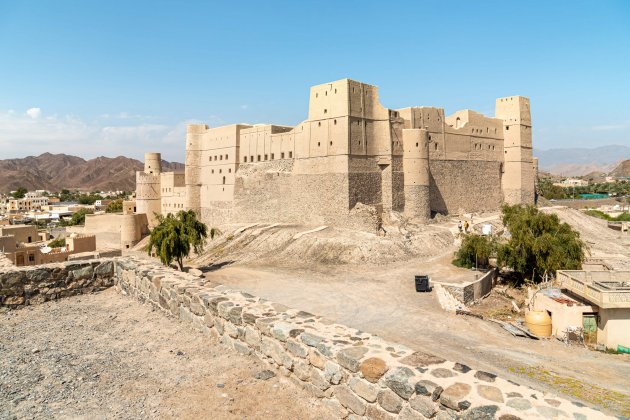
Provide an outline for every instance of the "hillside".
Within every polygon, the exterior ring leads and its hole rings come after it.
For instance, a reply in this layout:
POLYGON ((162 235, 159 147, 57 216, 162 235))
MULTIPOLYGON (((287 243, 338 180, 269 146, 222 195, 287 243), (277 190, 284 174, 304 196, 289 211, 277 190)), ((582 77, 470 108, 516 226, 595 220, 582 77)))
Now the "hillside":
MULTIPOLYGON (((0 160, 0 191, 5 193, 23 187, 29 190, 42 189, 53 191, 64 189, 107 190, 123 190, 130 191, 135 189, 135 172, 143 169, 143 163, 137 160, 121 156, 113 158, 102 157, 86 160, 79 157, 62 154, 45 153, 39 156, 29 156, 24 158, 0 160)), ((163 171, 183 170, 185 166, 181 163, 162 161, 163 171)))
POLYGON ((624 160, 613 170, 610 172, 610 176, 621 177, 630 177, 630 160, 624 160))
POLYGON ((594 172, 608 172, 614 169, 620 161, 630 158, 630 148, 625 146, 614 145, 591 148, 573 148, 542 150, 534 149, 534 156, 539 157, 539 169, 556 174, 566 176, 580 176, 594 172))

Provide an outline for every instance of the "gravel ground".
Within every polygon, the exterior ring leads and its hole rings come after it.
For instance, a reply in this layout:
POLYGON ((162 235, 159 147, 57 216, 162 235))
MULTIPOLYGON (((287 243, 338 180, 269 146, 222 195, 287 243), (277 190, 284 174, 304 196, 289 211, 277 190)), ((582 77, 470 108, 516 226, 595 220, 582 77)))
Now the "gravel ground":
POLYGON ((276 376, 266 380, 255 379, 255 375, 269 367, 254 357, 243 356, 227 350, 216 341, 166 316, 109 289, 101 293, 70 298, 0 314, 0 419, 31 418, 262 418, 284 419, 331 417, 320 402, 285 378, 276 376))

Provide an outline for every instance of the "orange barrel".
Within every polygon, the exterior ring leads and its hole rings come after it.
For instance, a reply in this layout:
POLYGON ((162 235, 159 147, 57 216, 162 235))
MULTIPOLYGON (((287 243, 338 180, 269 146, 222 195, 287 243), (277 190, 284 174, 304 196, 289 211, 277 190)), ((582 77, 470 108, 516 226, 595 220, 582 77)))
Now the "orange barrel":
POLYGON ((531 333, 537 336, 542 337, 547 337, 551 336, 552 330, 552 321, 550 315, 545 311, 538 311, 534 310, 526 313, 525 318, 525 324, 531 333))

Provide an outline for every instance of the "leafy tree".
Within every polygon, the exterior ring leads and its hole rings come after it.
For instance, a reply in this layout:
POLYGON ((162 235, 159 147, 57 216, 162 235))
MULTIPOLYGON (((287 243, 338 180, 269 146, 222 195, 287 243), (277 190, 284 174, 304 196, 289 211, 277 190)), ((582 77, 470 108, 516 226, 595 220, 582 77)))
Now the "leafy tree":
POLYGON ((106 209, 106 213, 115 213, 122 212, 123 208, 123 200, 121 199, 117 199, 112 201, 108 204, 106 209))
POLYGON ((170 213, 166 216, 160 215, 156 215, 159 224, 151 231, 149 243, 146 249, 150 256, 155 247, 156 253, 164 265, 169 265, 174 260, 178 263, 179 269, 183 271, 183 259, 189 255, 191 248, 198 254, 202 252, 206 237, 210 234, 210 238, 213 239, 215 235, 220 234, 218 230, 214 228, 208 229, 206 225, 198 220, 195 212, 191 210, 185 211, 181 210, 175 215, 170 213))
POLYGON ((85 222, 85 218, 86 214, 92 214, 93 212, 92 210, 88 209, 80 209, 80 210, 74 213, 69 221, 63 220, 61 221, 60 225, 62 226, 66 226, 83 225, 85 222))
POLYGON ((502 215, 503 223, 511 235, 508 241, 498 247, 498 261, 505 266, 510 267, 524 278, 529 278, 533 280, 542 279, 545 274, 554 274, 557 269, 580 269, 587 250, 585 244, 579 237, 579 233, 575 231, 566 223, 561 223, 557 215, 543 213, 533 206, 505 205, 502 208, 502 215))
POLYGON ((23 187, 19 187, 17 190, 12 193, 12 197, 15 199, 19 199, 24 198, 26 194, 28 191, 27 189, 23 187))
POLYGON ((64 248, 66 245, 66 241, 64 237, 57 237, 48 243, 48 246, 52 248, 64 248))
POLYGON ((475 234, 464 235, 461 246, 455 255, 454 265, 461 267, 469 268, 481 266, 487 266, 489 258, 496 252, 496 245, 495 241, 492 237, 475 234))

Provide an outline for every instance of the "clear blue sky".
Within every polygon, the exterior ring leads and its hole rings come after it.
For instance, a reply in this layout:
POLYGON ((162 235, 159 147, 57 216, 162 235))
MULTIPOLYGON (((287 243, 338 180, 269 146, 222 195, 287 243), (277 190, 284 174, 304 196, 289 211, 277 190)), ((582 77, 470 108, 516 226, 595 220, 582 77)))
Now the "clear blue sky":
POLYGON ((306 118, 309 86, 346 77, 378 85, 382 103, 389 108, 417 105, 443 106, 448 114, 467 107, 493 116, 496 96, 521 95, 531 97, 535 147, 542 149, 613 144, 630 145, 630 1, 393 1, 282 1, 257 1, 245 2, 1 0, 0 9, 0 158, 20 157, 45 151, 70 153, 86 157, 126 155, 139 158, 145 148, 163 152, 165 159, 184 160, 184 125, 192 120, 217 125, 239 122, 295 124, 306 118))

